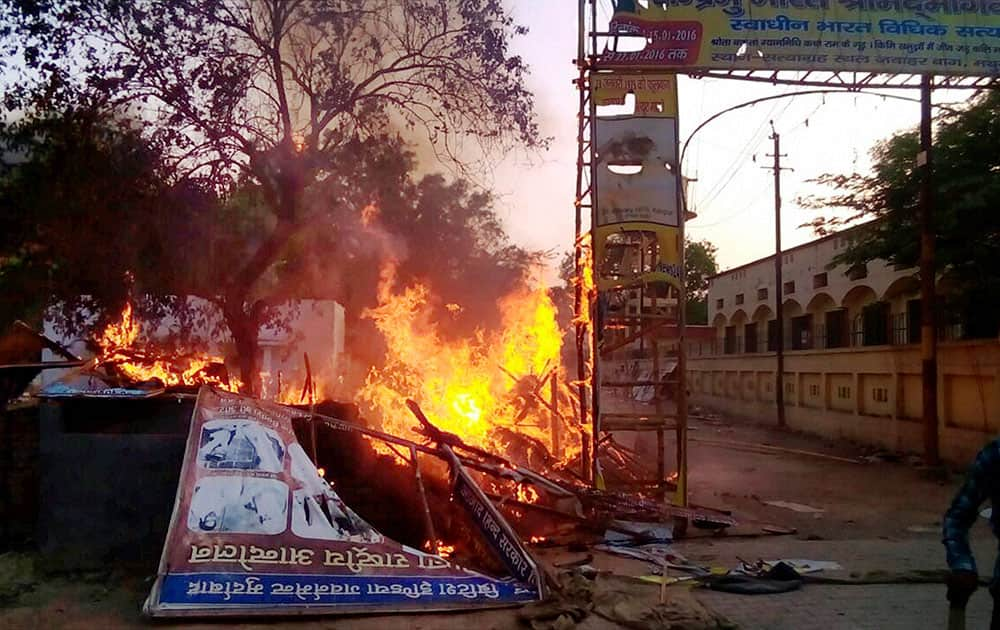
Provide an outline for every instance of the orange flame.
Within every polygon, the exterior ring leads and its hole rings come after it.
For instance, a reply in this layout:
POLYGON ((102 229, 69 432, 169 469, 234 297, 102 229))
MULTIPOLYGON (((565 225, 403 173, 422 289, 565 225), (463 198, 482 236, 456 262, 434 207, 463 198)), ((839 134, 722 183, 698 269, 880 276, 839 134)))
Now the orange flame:
MULTIPOLYGON (((437 540, 436 546, 437 548, 437 554, 443 558, 448 558, 455 552, 455 545, 445 545, 442 540, 437 540)), ((430 540, 427 540, 422 547, 427 551, 434 551, 434 546, 430 540)))
POLYGON ((133 319, 133 309, 131 303, 126 302, 119 321, 110 323, 102 333, 98 342, 103 354, 107 354, 115 349, 127 348, 131 347, 138 335, 139 331, 138 325, 133 319))
MULTIPOLYGON (((553 421, 561 435, 561 453, 551 453, 565 462, 578 454, 580 430, 573 418, 569 392, 564 383, 561 361, 562 335, 556 320, 557 311, 544 287, 531 288, 528 281, 501 300, 502 328, 495 332, 480 330, 469 339, 443 340, 430 316, 429 289, 420 283, 395 292, 395 263, 384 264, 378 289, 379 305, 362 315, 372 319, 388 345, 385 366, 371 369, 357 400, 387 432, 402 436, 412 435, 413 419, 404 402, 408 397, 417 401, 435 425, 462 438, 466 443, 506 456, 511 432, 527 436, 551 448, 553 421), (551 372, 557 373, 557 416, 551 409, 551 372)), ((387 453, 374 441, 375 448, 387 453)))
POLYGON ((517 485, 517 500, 523 503, 536 503, 539 498, 538 492, 530 486, 522 484, 517 485))
POLYGON ((139 382, 157 379, 168 387, 210 384, 234 391, 238 390, 241 384, 237 379, 230 377, 226 383, 219 375, 207 373, 206 369, 223 362, 221 358, 199 353, 191 353, 179 356, 161 357, 148 356, 142 352, 130 351, 139 335, 140 329, 139 323, 133 318, 133 306, 127 302, 118 321, 110 323, 101 333, 97 340, 101 353, 97 360, 100 365, 113 364, 117 370, 134 382, 139 382))
POLYGON ((363 226, 368 227, 378 218, 380 212, 378 206, 372 203, 370 203, 363 208, 361 212, 361 221, 363 226))
POLYGON ((588 233, 581 238, 581 274, 574 279, 574 284, 581 286, 581 294, 580 311, 573 320, 575 324, 589 324, 591 320, 591 307, 595 296, 594 271, 591 237, 588 233))

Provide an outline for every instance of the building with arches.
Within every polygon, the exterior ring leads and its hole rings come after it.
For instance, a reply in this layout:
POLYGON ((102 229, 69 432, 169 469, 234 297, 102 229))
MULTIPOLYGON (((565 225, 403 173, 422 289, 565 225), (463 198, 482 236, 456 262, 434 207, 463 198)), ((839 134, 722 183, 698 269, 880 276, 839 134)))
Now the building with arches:
MULTIPOLYGON (((831 263, 864 226, 857 226, 784 251, 782 255, 782 288, 785 371, 782 380, 787 421, 793 427, 831 437, 846 438, 899 450, 920 451, 922 410, 920 345, 921 323, 918 269, 877 261, 851 267, 831 263)), ((735 416, 772 419, 775 415, 776 296, 774 259, 771 255, 710 277, 708 303, 713 339, 690 346, 689 379, 693 403, 735 416)), ((1000 432, 1000 345, 995 334, 987 339, 970 339, 972 330, 960 317, 945 310, 939 320, 939 410, 942 456, 955 461, 967 461, 986 440, 1000 432)), ((939 295, 953 291, 945 277, 937 280, 939 295)))
MULTIPOLYGON (((848 230, 818 239, 783 252, 783 284, 782 289, 785 348, 791 350, 819 349, 913 343, 919 342, 919 282, 916 268, 895 266, 882 261, 848 268, 844 265, 831 266, 831 260, 847 246, 854 230, 848 230)), ((717 347, 713 353, 732 354, 767 352, 775 349, 775 312, 774 257, 770 256, 712 276, 708 295, 709 319, 716 331, 717 347)), ((948 330, 949 337, 962 333, 948 330)))

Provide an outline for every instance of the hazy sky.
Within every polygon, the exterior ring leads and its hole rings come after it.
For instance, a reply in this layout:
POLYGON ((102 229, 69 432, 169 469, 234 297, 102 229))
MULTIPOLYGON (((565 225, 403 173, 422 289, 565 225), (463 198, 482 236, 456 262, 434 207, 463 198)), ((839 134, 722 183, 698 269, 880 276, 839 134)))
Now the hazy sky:
MULTIPOLYGON (((825 172, 864 171, 870 164, 868 151, 876 141, 919 123, 919 104, 865 95, 838 94, 802 96, 771 101, 729 114, 707 125, 693 140, 685 158, 684 174, 699 180, 689 186, 689 204, 699 217, 686 225, 694 239, 707 239, 719 247, 718 260, 723 270, 770 254, 774 249, 773 180, 771 172, 760 168, 772 162, 765 155, 773 152, 768 121, 773 119, 782 143, 783 164, 796 170, 782 174, 782 247, 794 246, 815 238, 810 229, 796 227, 816 215, 796 205, 796 197, 818 189, 805 181, 825 172)), ((499 206, 514 242, 534 248, 564 252, 572 248, 575 183, 577 93, 571 82, 577 72, 571 62, 576 57, 576 0, 509 0, 516 20, 531 30, 515 47, 533 69, 529 84, 535 94, 543 134, 553 138, 551 150, 536 156, 511 156, 497 166, 493 185, 500 198, 499 206)), ((807 89, 719 79, 691 79, 682 77, 679 83, 681 143, 706 118, 727 107, 762 96, 807 89)), ((935 101, 953 101, 969 97, 967 92, 935 93, 935 101)), ((919 99, 919 90, 894 90, 893 94, 919 99)))

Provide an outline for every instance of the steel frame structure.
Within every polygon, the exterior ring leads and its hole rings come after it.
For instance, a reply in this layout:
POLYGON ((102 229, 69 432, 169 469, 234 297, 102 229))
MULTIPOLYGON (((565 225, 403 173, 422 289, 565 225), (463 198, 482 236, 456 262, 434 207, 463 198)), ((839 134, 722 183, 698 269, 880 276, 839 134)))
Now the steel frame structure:
MULTIPOLYGON (((602 428, 600 423, 601 411, 600 376, 597 372, 598 355, 595 300, 583 294, 581 275, 584 270, 584 256, 589 255, 594 275, 598 273, 597 249, 591 236, 589 254, 586 250, 587 235, 595 225, 596 200, 594 187, 595 151, 593 140, 596 109, 591 93, 590 76, 602 70, 599 61, 599 43, 614 40, 617 34, 598 29, 597 0, 579 0, 578 19, 579 28, 576 64, 579 71, 575 84, 579 92, 577 172, 575 206, 575 265, 577 280, 575 299, 579 407, 581 421, 587 423, 588 402, 592 435, 589 449, 583 449, 584 475, 597 482, 599 470, 598 459, 602 428), (583 213, 590 217, 590 230, 584 231, 583 213)), ((928 84, 923 74, 890 74, 865 71, 813 71, 712 69, 689 70, 664 67, 654 72, 675 72, 693 79, 723 79, 818 88, 851 92, 874 89, 897 90, 919 90, 928 84)), ((680 505, 687 505, 687 393, 684 348, 684 323, 683 290, 681 293, 677 325, 679 336, 679 394, 677 414, 677 495, 675 501, 680 505)), ((958 89, 981 90, 1000 88, 1000 76, 958 76, 936 75, 931 82, 934 89, 958 89)), ((658 486, 663 487, 663 426, 658 431, 658 486)), ((682 210, 679 224, 683 244, 684 219, 682 210)), ((683 190, 681 209, 686 207, 683 190)), ((682 159, 678 155, 678 169, 682 159)))
MULTIPOLYGON (((677 358, 676 379, 667 384, 661 380, 660 348, 657 337, 662 331, 663 322, 644 314, 645 282, 639 284, 639 307, 634 317, 628 317, 620 323, 629 329, 628 340, 644 344, 647 338, 652 349, 652 377, 645 380, 603 381, 600 372, 600 327, 604 324, 598 311, 596 294, 586 296, 582 280, 587 256, 597 285, 600 265, 595 230, 597 226, 596 163, 595 131, 597 118, 596 104, 592 94, 592 77, 601 70, 597 62, 599 39, 605 35, 596 29, 597 15, 596 0, 579 0, 579 25, 577 58, 578 76, 575 83, 579 92, 577 169, 575 205, 575 266, 577 281, 575 300, 580 418, 588 423, 588 402, 591 434, 590 447, 584 450, 584 474, 599 488, 603 482, 599 460, 602 446, 609 442, 612 425, 602 426, 602 389, 645 387, 653 389, 654 410, 650 412, 607 414, 607 419, 614 419, 614 430, 652 432, 657 436, 656 478, 638 481, 637 485, 655 489, 659 496, 665 498, 668 485, 665 448, 665 432, 674 430, 676 439, 676 492, 672 504, 682 507, 688 506, 687 479, 687 386, 685 374, 684 320, 684 290, 676 290, 676 318, 674 343, 677 358), (666 411, 661 399, 664 384, 674 385, 674 412, 666 411), (584 214, 590 220, 585 231, 584 214)), ((679 169, 672 176, 676 177, 680 261, 683 261, 684 217, 679 169)), ((664 74, 664 71, 653 71, 639 74, 664 74)), ((644 240, 638 250, 645 251, 644 240)), ((683 270, 679 282, 683 288, 683 270)))

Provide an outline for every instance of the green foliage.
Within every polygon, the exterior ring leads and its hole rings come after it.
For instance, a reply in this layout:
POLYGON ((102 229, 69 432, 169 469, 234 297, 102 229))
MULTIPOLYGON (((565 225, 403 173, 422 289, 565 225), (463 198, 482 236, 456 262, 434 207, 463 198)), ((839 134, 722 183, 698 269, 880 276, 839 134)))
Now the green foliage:
MULTIPOLYGON (((127 274, 141 278, 142 288, 154 291, 171 282, 163 240, 166 219, 185 209, 197 207, 206 194, 193 182, 173 186, 162 177, 162 154, 127 123, 86 110, 71 110, 62 114, 26 119, 2 128, 0 143, 6 149, 0 170, 0 327, 16 318, 39 321, 42 309, 55 301, 65 305, 62 311, 64 330, 81 328, 80 307, 96 313, 108 306, 117 312, 130 289, 127 274)), ((163 304, 148 304, 146 316, 157 315, 163 304)))
MULTIPOLYGON (((523 60, 510 52, 511 39, 522 32, 499 0, 410 0, 401 8, 380 0, 336 0, 328 2, 201 0, 55 0, 0 3, 0 62, 4 109, 22 115, 94 107, 142 113, 144 137, 163 151, 166 182, 206 180, 237 215, 212 237, 212 272, 220 284, 214 286, 239 354, 243 379, 253 392, 258 372, 257 330, 287 285, 280 279, 294 272, 303 245, 325 216, 314 202, 318 194, 332 213, 355 215, 369 202, 359 197, 366 189, 351 184, 368 157, 376 159, 382 145, 393 146, 392 128, 426 136, 436 153, 462 169, 470 150, 496 154, 517 145, 536 147, 546 144, 539 135, 523 60), (247 190, 255 197, 247 207, 234 192, 247 190)), ((497 239, 488 220, 475 225, 478 237, 497 239)))
POLYGON ((685 246, 686 322, 690 324, 708 324, 707 294, 710 276, 715 275, 718 271, 718 265, 716 259, 717 248, 707 240, 695 241, 688 239, 685 246))
MULTIPOLYGON (((126 123, 95 112, 72 111, 60 117, 28 120, 2 130, 0 143, 10 148, 0 179, 0 287, 2 323, 18 319, 40 319, 42 309, 52 306, 58 329, 85 338, 116 316, 129 292, 143 319, 153 322, 168 314, 187 324, 171 342, 193 345, 186 332, 214 321, 175 296, 198 295, 224 308, 222 290, 277 222, 256 182, 244 181, 230 193, 219 197, 208 183, 187 179, 170 185, 166 180, 165 157, 126 123)), ((287 324, 273 305, 295 298, 336 299, 347 307, 355 349, 373 351, 373 329, 358 317, 364 309, 374 306, 381 264, 396 259, 400 283, 430 283, 441 307, 452 302, 467 306, 459 318, 448 316, 452 332, 459 333, 496 321, 496 300, 511 289, 538 257, 510 244, 490 197, 463 180, 448 181, 438 174, 414 178, 415 158, 398 137, 382 136, 345 143, 337 170, 310 185, 302 194, 302 229, 294 233, 256 283, 248 299, 270 305, 260 311, 260 322, 279 327, 287 324), (368 205, 377 209, 366 226, 361 211, 368 205)))
MULTIPOLYGON (((968 306, 971 300, 988 309, 1000 307, 1000 221, 996 212, 1000 205, 1000 93, 992 89, 977 97, 963 111, 943 113, 936 121, 933 151, 933 219, 935 235, 935 261, 938 272, 946 274, 958 289, 958 306, 968 306)), ((803 205, 814 208, 832 207, 849 210, 847 216, 831 219, 821 216, 810 224, 821 234, 858 221, 872 220, 854 232, 852 242, 833 262, 850 266, 880 259, 898 265, 917 266, 919 262, 919 224, 918 207, 920 176, 916 163, 919 141, 917 130, 910 130, 879 143, 872 151, 874 165, 872 173, 845 175, 825 174, 816 181, 832 187, 836 192, 828 197, 803 199, 803 205)))

